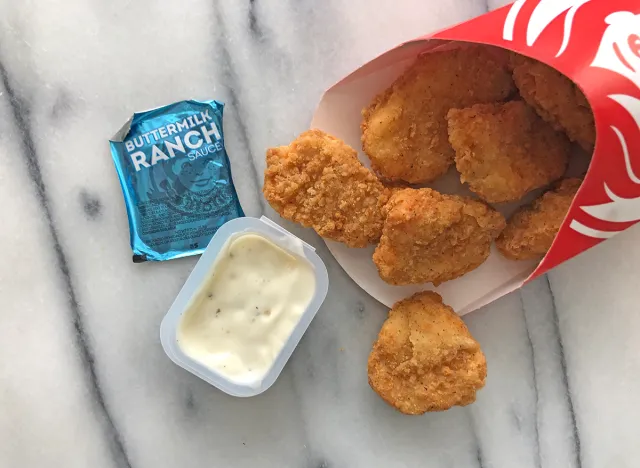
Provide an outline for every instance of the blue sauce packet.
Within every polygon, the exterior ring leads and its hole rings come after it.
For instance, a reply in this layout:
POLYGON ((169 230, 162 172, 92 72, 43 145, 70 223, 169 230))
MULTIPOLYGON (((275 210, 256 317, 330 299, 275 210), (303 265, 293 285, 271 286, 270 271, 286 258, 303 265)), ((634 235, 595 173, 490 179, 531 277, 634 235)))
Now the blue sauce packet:
POLYGON ((223 104, 214 100, 206 101, 189 100, 135 114, 110 141, 111 151, 123 192, 129 221, 131 244, 134 262, 166 260, 203 253, 213 235, 225 222, 244 215, 233 184, 229 160, 224 145, 222 122, 223 104))

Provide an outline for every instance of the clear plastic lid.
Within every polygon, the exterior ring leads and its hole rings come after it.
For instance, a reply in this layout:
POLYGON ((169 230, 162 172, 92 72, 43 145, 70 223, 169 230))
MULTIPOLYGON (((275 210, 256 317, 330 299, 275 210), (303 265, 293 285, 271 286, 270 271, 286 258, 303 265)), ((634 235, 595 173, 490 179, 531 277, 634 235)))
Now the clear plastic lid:
POLYGON ((161 323, 160 332, 161 343, 166 353, 173 362, 230 395, 240 397, 248 397, 257 395, 268 389, 276 380, 311 322, 315 316, 326 296, 329 284, 327 270, 314 248, 265 217, 259 219, 247 217, 235 219, 226 223, 216 232, 161 323), (221 251, 229 240, 244 234, 251 233, 261 235, 288 252, 307 261, 313 269, 316 281, 314 295, 279 353, 272 366, 257 385, 242 385, 232 382, 224 376, 193 359, 182 351, 177 341, 177 332, 182 316, 189 307, 192 300, 208 277, 221 251))

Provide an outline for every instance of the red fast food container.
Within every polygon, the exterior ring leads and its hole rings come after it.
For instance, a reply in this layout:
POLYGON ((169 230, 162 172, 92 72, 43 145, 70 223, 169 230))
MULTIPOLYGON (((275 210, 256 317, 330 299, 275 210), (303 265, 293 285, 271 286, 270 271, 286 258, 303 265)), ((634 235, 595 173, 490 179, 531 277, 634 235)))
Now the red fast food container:
MULTIPOLYGON (((454 41, 484 43, 515 51, 548 64, 573 80, 584 92, 593 110, 597 135, 595 150, 582 185, 549 252, 540 262, 518 262, 504 259, 494 250, 482 266, 462 277, 434 288, 431 284, 398 287, 386 284, 379 277, 371 258, 373 249, 353 249, 328 240, 329 248, 348 274, 371 295, 388 306, 416 291, 428 289, 437 290, 450 305, 462 315, 486 304, 532 280, 559 264, 628 228, 640 220, 640 3, 636 0, 518 0, 512 4, 445 30, 418 38, 393 48, 350 74, 325 93, 313 118, 312 127, 322 129, 339 137, 355 148, 360 148, 361 109, 376 95, 390 85, 419 55, 454 41)), ((459 182, 450 178, 432 185, 436 188, 448 187, 459 182)), ((362 162, 368 164, 368 158, 360 152, 362 162)))

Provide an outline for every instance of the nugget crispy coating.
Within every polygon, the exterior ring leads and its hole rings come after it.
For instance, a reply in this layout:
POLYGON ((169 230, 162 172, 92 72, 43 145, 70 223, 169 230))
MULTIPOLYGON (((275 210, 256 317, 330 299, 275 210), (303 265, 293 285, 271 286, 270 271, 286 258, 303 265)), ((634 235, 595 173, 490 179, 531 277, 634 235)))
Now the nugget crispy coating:
POLYGON ((548 252, 557 234, 575 196, 583 180, 575 178, 567 178, 559 182, 555 188, 545 193, 530 205, 521 208, 510 218, 506 228, 495 242, 499 251, 506 257, 513 260, 522 260, 540 258, 548 252))
POLYGON ((386 90, 375 98, 369 106, 363 110, 363 120, 361 125, 363 149, 370 159, 374 170, 383 178, 392 181, 405 181, 411 183, 429 182, 444 174, 453 162, 453 152, 448 142, 445 117, 448 110, 455 107, 466 107, 476 103, 503 100, 516 91, 509 69, 509 54, 502 49, 478 45, 465 45, 458 49, 429 53, 422 56, 386 90))
POLYGON ((532 108, 522 101, 515 101, 502 104, 480 104, 464 109, 451 109, 447 117, 448 121, 449 139, 456 153, 455 162, 460 175, 461 182, 468 183, 470 189, 485 201, 494 203, 518 200, 529 191, 546 185, 562 177, 568 164, 570 144, 566 137, 539 118, 532 108))
POLYGON ((401 285, 431 282, 435 285, 457 278, 481 265, 489 255, 491 243, 499 234, 505 226, 505 219, 500 213, 483 203, 469 198, 441 194, 431 189, 406 189, 395 192, 384 209, 386 216, 381 240, 373 255, 373 260, 382 279, 389 284, 401 285))
POLYGON ((389 198, 389 192, 370 170, 364 167, 358 159, 356 151, 341 140, 318 130, 310 130, 303 133, 289 145, 269 149, 266 156, 267 166, 265 173, 263 193, 268 202, 282 217, 312 228, 322 237, 345 243, 351 247, 363 247, 378 240, 381 234, 383 222, 382 208, 389 198))
POLYGON ((565 132, 571 141, 577 142, 584 149, 592 153, 595 142, 595 127, 593 113, 586 98, 580 89, 568 78, 556 70, 536 60, 513 53, 511 57, 511 62, 513 69, 513 77, 523 99, 536 110, 539 115, 557 130, 565 132))
POLYGON ((485 385, 487 370, 485 357, 478 343, 472 336, 464 323, 449 306, 444 305, 440 296, 433 292, 420 292, 393 305, 368 358, 368 376, 370 386, 383 400, 405 414, 415 415, 430 411, 444 411, 455 405, 465 406, 475 401, 477 391, 485 385))

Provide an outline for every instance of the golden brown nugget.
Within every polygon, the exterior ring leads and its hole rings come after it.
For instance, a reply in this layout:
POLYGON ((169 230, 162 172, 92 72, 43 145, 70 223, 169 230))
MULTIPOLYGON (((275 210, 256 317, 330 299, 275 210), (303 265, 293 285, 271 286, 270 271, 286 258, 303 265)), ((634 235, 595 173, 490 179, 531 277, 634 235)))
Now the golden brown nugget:
POLYGON ((557 130, 565 132, 571 141, 577 142, 581 147, 590 152, 594 150, 595 138, 595 127, 593 113, 586 98, 582 92, 570 79, 551 67, 536 60, 516 54, 512 54, 511 61, 513 69, 513 77, 523 99, 536 110, 539 115, 557 130))
POLYGON ((385 91, 376 97, 370 105, 363 110, 363 120, 361 125, 363 149, 370 159, 374 170, 382 177, 391 181, 405 181, 411 183, 429 182, 444 174, 453 162, 453 152, 448 142, 445 117, 448 110, 455 107, 466 107, 476 103, 503 100, 516 91, 509 69, 509 54, 502 49, 477 45, 465 45, 458 49, 429 53, 422 56, 385 91))
POLYGON ((468 183, 470 189, 485 201, 494 203, 518 200, 529 191, 542 187, 562 177, 568 164, 570 144, 566 137, 539 118, 532 108, 522 101, 515 101, 506 103, 480 104, 464 109, 451 109, 447 117, 448 121, 449 139, 456 153, 455 162, 460 175, 461 182, 468 183))
POLYGON ((430 411, 444 411, 455 405, 465 406, 475 401, 477 391, 485 385, 487 370, 485 357, 478 343, 472 336, 464 323, 449 306, 444 305, 440 296, 433 292, 420 292, 393 305, 368 358, 368 375, 370 387, 387 403, 405 414, 417 415, 430 411))
POLYGON ((382 236, 373 256, 373 260, 382 279, 389 284, 401 285, 431 282, 435 285, 457 278, 481 265, 489 256, 491 244, 506 225, 506 221, 500 213, 483 203, 469 198, 442 194, 427 188, 421 189, 406 189, 395 192, 384 209, 386 216, 382 236))
POLYGON ((497 249, 506 257, 513 260, 522 260, 540 258, 548 252, 557 234, 575 196, 583 180, 575 178, 568 178, 559 182, 555 188, 545 193, 530 205, 521 208, 511 217, 506 228, 496 241, 497 249))
POLYGON ((382 207, 388 200, 389 192, 370 170, 364 167, 358 159, 356 151, 341 140, 318 130, 310 130, 303 133, 289 145, 269 149, 266 156, 267 166, 265 173, 263 193, 270 205, 284 218, 312 228, 322 237, 345 243, 351 247, 363 247, 378 240, 381 234, 383 222, 382 207))

